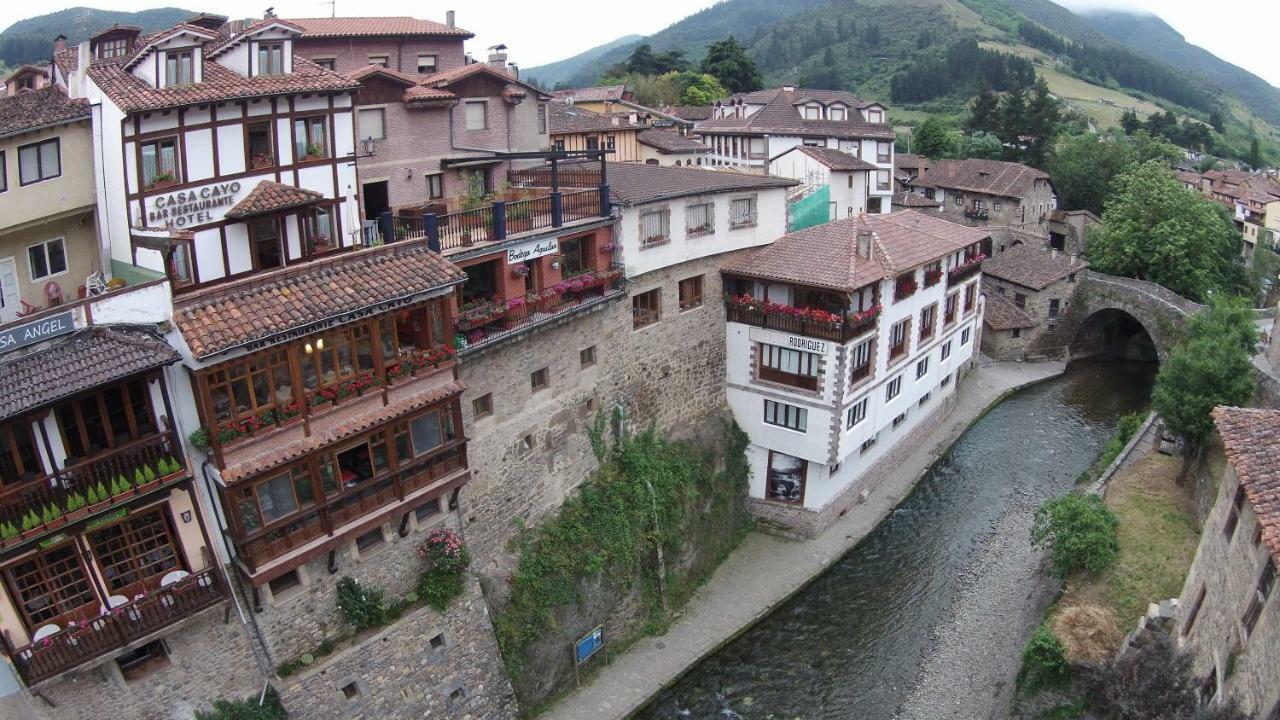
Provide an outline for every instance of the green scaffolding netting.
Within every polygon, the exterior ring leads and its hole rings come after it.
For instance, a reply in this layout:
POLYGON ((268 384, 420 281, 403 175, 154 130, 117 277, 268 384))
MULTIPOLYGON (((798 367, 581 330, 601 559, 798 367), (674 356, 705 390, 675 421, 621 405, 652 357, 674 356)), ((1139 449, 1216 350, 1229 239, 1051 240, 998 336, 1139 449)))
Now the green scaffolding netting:
POLYGON ((828 222, 830 218, 829 202, 830 190, 829 186, 823 186, 822 188, 806 197, 802 198, 791 206, 788 221, 788 232, 799 230, 828 222))

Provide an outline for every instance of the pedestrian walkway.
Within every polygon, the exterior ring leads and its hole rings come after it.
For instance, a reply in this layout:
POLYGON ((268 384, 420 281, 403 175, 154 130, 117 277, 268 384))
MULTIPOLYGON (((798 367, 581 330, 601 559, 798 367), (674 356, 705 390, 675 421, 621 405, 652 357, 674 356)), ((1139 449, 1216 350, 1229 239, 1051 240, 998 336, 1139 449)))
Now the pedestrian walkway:
POLYGON ((897 467, 893 474, 877 478, 865 503, 856 506, 818 538, 805 542, 794 542, 757 532, 750 535, 697 592, 665 635, 642 639, 594 675, 582 688, 567 696, 540 716, 549 720, 620 720, 630 715, 697 662, 725 644, 778 606, 851 549, 906 497, 927 469, 984 410, 1009 391, 1061 374, 1066 363, 998 363, 985 360, 962 382, 953 412, 921 446, 921 450, 897 467))

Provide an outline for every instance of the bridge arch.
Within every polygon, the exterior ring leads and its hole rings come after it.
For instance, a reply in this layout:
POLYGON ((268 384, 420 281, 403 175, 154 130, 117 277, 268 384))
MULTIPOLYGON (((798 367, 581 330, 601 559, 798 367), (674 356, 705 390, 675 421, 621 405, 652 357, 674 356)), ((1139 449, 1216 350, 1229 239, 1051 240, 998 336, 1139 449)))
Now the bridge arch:
POLYGON ((1104 356, 1113 359, 1149 362, 1158 362, 1162 354, 1157 348, 1153 334, 1138 318, 1123 309, 1107 307, 1095 311, 1080 322, 1068 347, 1069 357, 1073 359, 1085 357, 1104 356))

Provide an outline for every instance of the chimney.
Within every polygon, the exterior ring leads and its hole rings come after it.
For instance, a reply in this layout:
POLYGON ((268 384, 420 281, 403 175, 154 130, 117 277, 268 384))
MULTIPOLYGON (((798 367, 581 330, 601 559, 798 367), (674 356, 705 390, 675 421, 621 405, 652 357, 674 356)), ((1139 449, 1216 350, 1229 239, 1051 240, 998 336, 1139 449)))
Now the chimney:
POLYGON ((56 54, 65 50, 67 36, 60 34, 53 40, 53 53, 56 54))
POLYGON ((519 67, 517 63, 508 63, 509 72, 514 78, 519 79, 519 67))
POLYGON ((445 16, 445 23, 446 27, 452 28, 456 27, 455 22, 455 10, 447 10, 445 16))
POLYGON ((488 64, 500 70, 504 70, 507 63, 506 45, 501 44, 489 47, 490 52, 488 56, 488 64))
POLYGON ((868 229, 859 229, 857 235, 857 252, 858 256, 869 261, 871 257, 872 238, 874 234, 868 229))

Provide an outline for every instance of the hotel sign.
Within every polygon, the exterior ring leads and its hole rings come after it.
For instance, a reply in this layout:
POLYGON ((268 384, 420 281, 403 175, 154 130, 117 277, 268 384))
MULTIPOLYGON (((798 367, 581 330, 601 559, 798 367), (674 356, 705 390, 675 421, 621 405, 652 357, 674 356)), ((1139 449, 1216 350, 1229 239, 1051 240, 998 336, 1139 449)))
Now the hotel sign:
POLYGON ((144 225, 148 227, 167 227, 177 229, 186 229, 218 222, 224 219, 227 212, 247 194, 244 185, 239 180, 205 185, 147 197, 144 202, 144 225))
POLYGON ((509 248, 507 252, 507 263, 511 265, 558 253, 558 241, 555 237, 547 240, 532 242, 509 248))
POLYGON ((47 339, 69 333, 75 330, 73 311, 67 311, 29 322, 6 329, 0 331, 0 353, 32 345, 47 339))
POLYGON ((749 334, 750 339, 755 342, 759 342, 800 351, 825 355, 831 350, 832 343, 822 340, 764 329, 752 327, 749 334))

